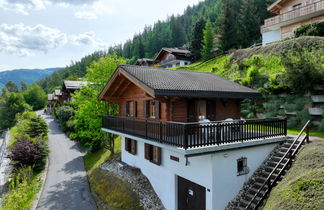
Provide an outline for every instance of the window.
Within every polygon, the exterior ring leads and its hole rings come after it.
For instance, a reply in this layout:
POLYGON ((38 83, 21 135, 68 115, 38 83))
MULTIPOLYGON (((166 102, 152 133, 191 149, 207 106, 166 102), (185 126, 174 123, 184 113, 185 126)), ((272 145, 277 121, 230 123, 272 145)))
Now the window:
POLYGON ((148 144, 145 143, 145 159, 146 159, 155 164, 160 165, 161 165, 161 148, 159 147, 148 144))
POLYGON ((125 105, 125 115, 128 117, 136 117, 136 113, 137 105, 136 101, 127 101, 125 105))
POLYGON ((249 170, 247 166, 247 158, 245 157, 243 157, 237 160, 237 174, 238 176, 248 174, 249 172, 249 170))
POLYGON ((159 119, 159 116, 160 102, 156 100, 147 100, 149 101, 144 101, 144 117, 146 118, 159 119))
POLYGON ((206 119, 206 100, 200 100, 196 102, 196 104, 197 110, 198 118, 199 120, 202 115, 204 119, 205 117, 206 119))
POLYGON ((136 155, 137 151, 137 141, 129 138, 125 138, 125 150, 130 153, 134 155, 136 155))

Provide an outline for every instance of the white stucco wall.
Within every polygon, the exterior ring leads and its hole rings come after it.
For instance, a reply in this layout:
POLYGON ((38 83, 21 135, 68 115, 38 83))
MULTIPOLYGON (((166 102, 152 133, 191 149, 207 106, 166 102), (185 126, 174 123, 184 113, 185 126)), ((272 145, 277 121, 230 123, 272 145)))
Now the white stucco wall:
POLYGON ((215 153, 212 155, 213 187, 213 202, 214 210, 223 210, 226 206, 238 193, 243 186, 244 183, 262 163, 270 153, 276 146, 276 144, 268 144, 254 147, 250 147, 242 149, 233 150, 215 153), (247 165, 249 169, 249 174, 237 176, 237 159, 242 157, 247 157, 247 165))
POLYGON ((133 155, 124 150, 124 137, 122 137, 122 161, 130 165, 141 169, 142 173, 147 177, 166 208, 170 210, 177 209, 177 176, 181 176, 206 188, 206 210, 222 210, 226 206, 228 202, 234 198, 242 187, 244 183, 260 165, 277 144, 270 144, 253 147, 231 150, 193 157, 189 157, 189 165, 185 167, 185 159, 184 155, 162 147, 162 164, 159 166, 152 163, 144 158, 144 142, 137 141, 137 154, 133 155), (242 157, 247 157, 247 164, 250 170, 248 175, 237 176, 237 159, 242 157), (170 154, 179 158, 179 163, 170 159, 170 154))
POLYGON ((280 29, 278 29, 276 30, 270 31, 262 33, 262 45, 265 45, 269 43, 281 40, 281 34, 280 29))
MULTIPOLYGON (((148 178, 155 191, 160 198, 165 207, 169 210, 177 209, 177 176, 180 176, 205 187, 211 190, 212 184, 212 177, 211 156, 201 156, 189 159, 190 163, 190 166, 185 166, 185 157, 176 153, 162 148, 162 164, 159 166, 149 161, 144 158, 144 142, 137 141, 137 154, 133 155, 124 150, 124 138, 122 138, 122 161, 130 165, 141 169, 142 173, 148 178), (170 159, 170 155, 172 155, 179 158, 179 163, 170 159)), ((212 210, 212 194, 206 191, 206 209, 212 210)))

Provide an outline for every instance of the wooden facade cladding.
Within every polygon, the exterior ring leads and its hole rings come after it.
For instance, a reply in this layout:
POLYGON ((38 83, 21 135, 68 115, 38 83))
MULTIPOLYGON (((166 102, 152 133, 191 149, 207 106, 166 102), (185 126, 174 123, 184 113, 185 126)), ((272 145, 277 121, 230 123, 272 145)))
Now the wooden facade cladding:
POLYGON ((184 122, 193 121, 198 121, 198 115, 196 114, 195 120, 189 120, 190 116, 189 115, 195 112, 196 107, 190 109, 189 105, 194 105, 200 100, 206 100, 206 106, 207 114, 206 118, 212 121, 220 121, 228 118, 239 119, 240 117, 239 99, 217 99, 195 98, 166 97, 159 97, 155 98, 149 95, 146 90, 130 81, 121 74, 118 79, 111 87, 110 97, 105 97, 106 100, 109 100, 119 105, 119 116, 127 117, 126 110, 127 102, 135 101, 135 111, 136 115, 132 117, 140 119, 147 119, 150 117, 145 115, 148 101, 153 100, 157 101, 159 109, 158 108, 159 115, 155 120, 166 121, 184 122))

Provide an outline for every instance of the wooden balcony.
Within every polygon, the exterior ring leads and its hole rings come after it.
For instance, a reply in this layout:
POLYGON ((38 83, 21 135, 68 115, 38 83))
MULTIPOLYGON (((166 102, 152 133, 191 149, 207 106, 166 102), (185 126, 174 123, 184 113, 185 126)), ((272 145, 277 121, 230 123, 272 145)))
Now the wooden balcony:
POLYGON ((317 13, 323 10, 324 10, 324 0, 320 0, 322 1, 315 2, 299 8, 297 8, 291 11, 275 16, 271 18, 265 19, 265 24, 263 25, 261 30, 265 30, 265 28, 278 24, 296 19, 300 18, 304 16, 309 15, 313 13, 317 13))
POLYGON ((185 149, 191 148, 244 142, 254 140, 266 140, 273 137, 286 136, 287 132, 287 123, 286 119, 276 119, 244 120, 240 120, 228 122, 220 121, 222 122, 200 123, 189 123, 153 121, 125 118, 116 116, 103 116, 102 121, 103 128, 122 133, 127 134, 168 145, 179 147, 185 149))

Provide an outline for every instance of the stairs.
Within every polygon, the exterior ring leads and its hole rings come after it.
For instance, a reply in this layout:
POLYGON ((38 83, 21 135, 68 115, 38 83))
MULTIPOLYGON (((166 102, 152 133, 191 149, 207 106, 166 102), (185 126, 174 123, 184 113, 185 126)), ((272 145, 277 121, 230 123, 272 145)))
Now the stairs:
POLYGON ((261 171, 254 174, 249 182, 250 183, 236 199, 235 207, 228 207, 229 209, 248 210, 255 210, 259 208, 262 204, 264 200, 278 181, 280 181, 285 173, 290 167, 298 151, 301 147, 304 142, 309 141, 308 128, 309 120, 295 139, 290 138, 277 149, 265 162, 264 167, 262 167, 261 171), (302 137, 302 133, 306 130, 306 135, 302 137))

